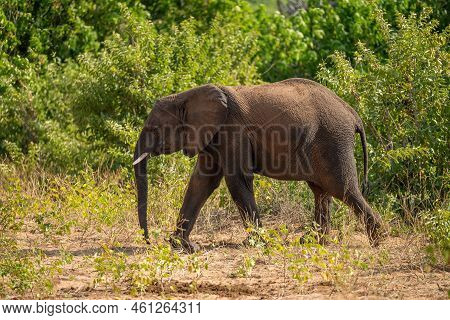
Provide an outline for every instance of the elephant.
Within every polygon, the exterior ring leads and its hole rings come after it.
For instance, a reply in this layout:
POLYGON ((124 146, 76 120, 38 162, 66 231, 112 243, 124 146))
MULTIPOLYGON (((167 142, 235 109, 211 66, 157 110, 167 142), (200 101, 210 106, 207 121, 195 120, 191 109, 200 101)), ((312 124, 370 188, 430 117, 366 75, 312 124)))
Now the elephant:
POLYGON ((354 150, 356 132, 360 135, 363 153, 363 192, 368 182, 368 156, 366 138, 362 120, 350 106, 329 89, 311 80, 294 78, 278 82, 258 85, 226 86, 208 84, 162 98, 155 103, 140 133, 134 152, 134 167, 137 190, 139 224, 148 242, 147 211, 147 197, 148 181, 146 167, 149 157, 181 151, 188 156, 197 158, 181 207, 176 229, 170 238, 173 245, 190 252, 196 251, 196 245, 190 241, 189 237, 202 206, 224 178, 230 194, 237 207, 245 226, 262 226, 254 195, 253 180, 256 174, 280 180, 306 181, 314 195, 314 219, 321 238, 330 232, 330 205, 332 197, 339 199, 349 206, 364 223, 370 243, 377 246, 384 235, 380 216, 370 208, 359 187, 354 150))

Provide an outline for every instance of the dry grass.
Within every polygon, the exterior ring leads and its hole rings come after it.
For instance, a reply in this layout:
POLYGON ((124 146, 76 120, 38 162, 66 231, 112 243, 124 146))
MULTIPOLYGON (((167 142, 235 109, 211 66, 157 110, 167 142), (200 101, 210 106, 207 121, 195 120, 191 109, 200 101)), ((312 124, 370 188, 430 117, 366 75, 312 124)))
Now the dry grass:
MULTIPOLYGON (((67 252, 74 256, 72 262, 64 266, 62 273, 55 278, 55 290, 51 298, 88 299, 122 298, 138 298, 155 299, 161 298, 190 299, 446 299, 450 288, 449 271, 441 266, 431 266, 427 261, 424 251, 425 241, 419 236, 390 238, 380 247, 375 249, 370 247, 364 234, 355 233, 348 240, 350 250, 357 250, 369 266, 366 270, 356 270, 348 282, 338 285, 323 280, 318 271, 306 284, 300 284, 289 276, 285 279, 282 275, 282 267, 270 259, 259 255, 258 249, 243 247, 241 244, 246 235, 238 221, 224 227, 213 235, 202 232, 195 232, 192 239, 200 244, 203 250, 200 257, 207 260, 208 269, 203 271, 194 291, 191 287, 193 275, 182 269, 174 275, 163 294, 157 286, 149 287, 148 291, 138 295, 130 295, 130 287, 125 283, 121 284, 117 290, 112 290, 108 285, 94 285, 97 274, 92 266, 91 260, 93 256, 102 254, 103 250, 99 243, 100 239, 95 237, 84 239, 74 237, 70 240, 60 240, 67 252), (242 264, 242 257, 255 257, 255 265, 250 276, 244 277, 232 276, 242 264)), ((145 245, 138 245, 134 242, 125 240, 117 247, 111 248, 117 252, 122 252, 133 260, 137 261, 145 257, 145 245)), ((51 259, 57 257, 60 253, 58 246, 41 246, 42 251, 51 259)), ((34 236, 27 235, 31 243, 34 236)), ((26 294, 15 298, 27 298, 26 294)), ((339 250, 339 246, 335 246, 332 250, 339 250)))
POLYGON ((9 166, 0 177, 5 188, 0 191, 2 215, 14 213, 16 222, 25 221, 16 231, 9 228, 2 233, 17 245, 0 251, 3 257, 28 257, 33 261, 38 256, 47 273, 37 275, 51 279, 51 286, 45 290, 39 290, 39 281, 26 279, 32 287, 22 291, 10 289, 7 277, 0 278, 5 298, 97 299, 122 298, 255 299, 447 299, 450 286, 449 267, 441 263, 431 264, 425 251, 428 241, 424 235, 410 230, 388 238, 379 248, 371 248, 357 221, 339 203, 335 203, 333 238, 340 239, 323 247, 313 244, 302 257, 299 253, 306 247, 295 245, 293 241, 300 236, 311 223, 312 213, 312 199, 305 186, 300 184, 292 190, 292 184, 263 179, 257 181, 257 197, 261 207, 265 229, 270 230, 286 225, 286 240, 269 243, 276 252, 268 253, 267 246, 247 248, 241 245, 246 236, 238 214, 223 185, 215 192, 204 208, 192 235, 192 240, 200 244, 203 251, 193 257, 165 251, 165 238, 172 229, 181 203, 187 175, 166 176, 167 180, 156 182, 150 190, 149 224, 154 236, 154 246, 144 245, 138 231, 133 184, 120 173, 106 175, 87 171, 83 177, 71 178, 35 172, 29 175, 9 166), (162 265, 159 270, 173 269, 166 275, 152 276, 138 270, 143 266, 154 272, 158 263, 162 265), (300 270, 300 275, 308 278, 301 281, 295 280, 290 265, 300 270))

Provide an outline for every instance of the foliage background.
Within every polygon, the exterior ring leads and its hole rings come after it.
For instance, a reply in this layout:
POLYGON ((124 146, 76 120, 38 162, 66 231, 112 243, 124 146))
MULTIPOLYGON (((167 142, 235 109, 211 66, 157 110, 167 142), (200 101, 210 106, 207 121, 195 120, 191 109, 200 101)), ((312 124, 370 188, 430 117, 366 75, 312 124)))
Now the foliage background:
MULTIPOLYGON (((291 15, 277 11, 279 1, 205 0, 117 0, 0 0, 0 150, 2 177, 0 200, 2 235, 19 230, 26 210, 12 194, 20 193, 24 181, 7 178, 17 165, 28 173, 40 170, 65 176, 69 181, 81 179, 91 170, 119 172, 122 180, 131 181, 131 151, 140 128, 154 101, 160 97, 209 82, 229 85, 271 82, 293 77, 307 77, 321 82, 333 90, 357 110, 365 122, 370 152, 370 200, 388 222, 401 221, 413 226, 420 220, 433 241, 448 259, 450 231, 448 201, 449 56, 448 52, 449 20, 446 1, 376 0, 303 1, 304 7, 291 15)), ((177 154, 169 157, 160 157, 150 162, 151 182, 177 182, 188 175, 193 162, 177 154)), ((273 192, 261 204, 263 209, 278 199, 277 191, 286 189, 289 197, 304 201, 307 194, 291 182, 284 187, 277 181, 256 180, 257 194, 269 186, 273 192)), ((173 207, 180 207, 181 195, 173 199, 173 207)))

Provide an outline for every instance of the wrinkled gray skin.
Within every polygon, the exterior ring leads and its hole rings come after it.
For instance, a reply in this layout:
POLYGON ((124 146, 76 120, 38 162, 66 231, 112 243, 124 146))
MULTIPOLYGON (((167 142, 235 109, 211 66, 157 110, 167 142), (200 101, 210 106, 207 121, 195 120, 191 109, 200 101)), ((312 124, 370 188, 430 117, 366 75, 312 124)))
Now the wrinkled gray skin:
POLYGON ((147 158, 161 154, 168 154, 181 150, 190 157, 198 155, 197 163, 190 179, 178 221, 177 228, 171 239, 174 246, 181 245, 188 252, 195 251, 195 245, 189 241, 189 236, 202 206, 223 178, 246 226, 250 223, 261 226, 253 189, 253 173, 281 180, 301 180, 307 182, 315 195, 315 219, 321 235, 328 234, 330 227, 330 208, 331 196, 341 200, 353 209, 364 222, 371 244, 376 246, 381 238, 381 219, 370 207, 359 190, 354 152, 354 142, 355 132, 360 134, 364 155, 364 180, 367 184, 367 155, 365 134, 361 119, 353 109, 327 88, 310 80, 302 79, 289 79, 278 83, 250 86, 216 86, 209 84, 163 98, 156 103, 144 125, 135 149, 135 171, 138 194, 138 211, 140 227, 144 230, 144 237, 148 239, 147 218, 147 181, 146 168, 147 158))

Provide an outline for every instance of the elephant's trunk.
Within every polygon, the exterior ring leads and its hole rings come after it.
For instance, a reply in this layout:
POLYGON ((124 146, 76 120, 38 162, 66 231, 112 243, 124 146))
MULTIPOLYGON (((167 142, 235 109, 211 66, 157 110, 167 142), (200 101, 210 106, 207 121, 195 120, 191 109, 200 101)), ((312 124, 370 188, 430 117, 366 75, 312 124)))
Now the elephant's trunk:
POLYGON ((143 148, 145 141, 145 135, 142 133, 139 139, 136 144, 134 155, 134 166, 135 178, 137 190, 138 208, 138 212, 139 224, 141 228, 144 232, 144 237, 148 243, 149 236, 148 238, 147 213, 147 200, 148 192, 147 169, 147 158, 143 148))

